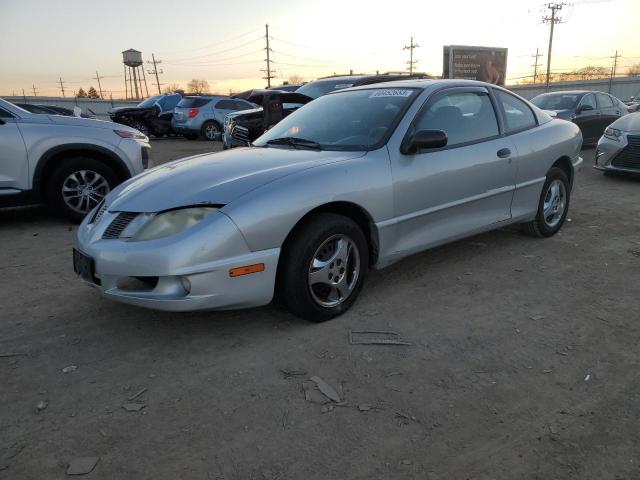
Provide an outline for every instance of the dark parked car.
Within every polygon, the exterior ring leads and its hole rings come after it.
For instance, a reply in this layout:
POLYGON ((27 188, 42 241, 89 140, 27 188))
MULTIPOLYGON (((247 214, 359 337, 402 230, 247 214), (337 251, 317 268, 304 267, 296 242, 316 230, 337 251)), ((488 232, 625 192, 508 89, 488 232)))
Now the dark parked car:
POLYGON ((227 114, 224 121, 223 148, 225 149, 248 145, 265 131, 296 110, 313 99, 297 92, 288 92, 269 89, 265 90, 253 90, 234 95, 238 99, 243 99, 254 104, 263 106, 256 108, 227 114), (267 108, 265 113, 265 104, 267 108))
MULTIPOLYGON (((24 103, 16 103, 14 104, 32 113, 39 114, 56 115, 71 116, 75 116, 74 111, 70 109, 53 105, 30 104, 24 103)), ((88 113, 81 113, 80 116, 82 118, 88 118, 95 119, 97 118, 95 114, 91 109, 87 109, 88 113)))
POLYGON ((295 91, 303 85, 301 84, 290 84, 286 83, 279 86, 270 87, 269 89, 272 90, 276 90, 289 92, 293 92, 295 91))
POLYGON ((583 144, 588 145, 595 145, 607 127, 622 116, 628 113, 628 107, 620 100, 606 93, 594 91, 563 91, 541 94, 532 99, 532 103, 543 110, 550 112, 558 118, 574 122, 579 126, 583 136, 583 144))
POLYGON ((117 107, 109 110, 109 115, 112 121, 133 127, 146 135, 153 135, 159 137, 173 132, 171 124, 174 109, 182 99, 182 95, 178 93, 158 95, 148 98, 137 105, 132 107, 117 107))
MULTIPOLYGON (((232 148, 238 146, 246 146, 256 139, 269 128, 304 104, 314 99, 334 91, 347 88, 397 80, 418 79, 430 79, 429 75, 421 73, 414 74, 402 73, 386 73, 375 75, 345 75, 326 77, 313 81, 301 86, 295 90, 294 95, 300 95, 299 99, 307 98, 304 102, 299 102, 290 97, 286 98, 265 100, 273 105, 265 115, 264 108, 260 108, 237 114, 228 115, 225 121, 223 139, 223 148, 232 148)), ((256 98, 252 100, 244 96, 249 92, 245 92, 235 97, 244 98, 256 104, 262 105, 264 100, 256 98)), ((261 92, 275 93, 275 90, 266 90, 261 92)))

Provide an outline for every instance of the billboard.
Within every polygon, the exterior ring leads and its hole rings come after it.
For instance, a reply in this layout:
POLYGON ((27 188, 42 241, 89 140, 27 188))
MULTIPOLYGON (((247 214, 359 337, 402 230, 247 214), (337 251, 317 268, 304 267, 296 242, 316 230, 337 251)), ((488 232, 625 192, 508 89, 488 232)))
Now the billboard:
POLYGON ((478 80, 499 85, 505 85, 507 58, 507 48, 500 48, 452 45, 454 46, 443 46, 443 78, 449 78, 478 80))

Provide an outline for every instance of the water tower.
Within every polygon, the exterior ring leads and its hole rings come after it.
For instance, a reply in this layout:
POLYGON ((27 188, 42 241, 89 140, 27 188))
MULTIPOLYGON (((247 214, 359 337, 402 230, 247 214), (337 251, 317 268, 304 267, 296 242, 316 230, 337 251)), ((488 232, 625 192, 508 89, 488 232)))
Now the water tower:
POLYGON ((149 96, 143 65, 142 54, 141 52, 134 49, 129 49, 122 52, 123 57, 125 80, 125 96, 128 100, 130 98, 138 100, 143 96, 143 91, 142 87, 143 81, 146 92, 146 96, 149 96))

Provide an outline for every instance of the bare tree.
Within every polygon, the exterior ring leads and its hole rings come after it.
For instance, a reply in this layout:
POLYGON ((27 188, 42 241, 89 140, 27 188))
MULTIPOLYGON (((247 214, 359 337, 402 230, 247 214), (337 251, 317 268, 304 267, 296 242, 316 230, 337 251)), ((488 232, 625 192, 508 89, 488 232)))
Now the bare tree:
POLYGON ((304 78, 300 75, 295 74, 289 76, 288 79, 289 84, 300 84, 304 83, 304 78))
POLYGON ((630 66, 627 70, 627 75, 632 76, 640 76, 640 63, 630 66))
POLYGON ((207 81, 202 79, 193 79, 187 84, 187 88, 190 93, 194 93, 199 94, 205 93, 209 91, 210 87, 207 81))
POLYGON ((169 94, 177 92, 183 91, 179 83, 171 83, 167 85, 162 89, 162 93, 169 94))
POLYGON ((87 97, 91 99, 99 99, 100 97, 98 93, 94 87, 92 85, 87 92, 87 97))

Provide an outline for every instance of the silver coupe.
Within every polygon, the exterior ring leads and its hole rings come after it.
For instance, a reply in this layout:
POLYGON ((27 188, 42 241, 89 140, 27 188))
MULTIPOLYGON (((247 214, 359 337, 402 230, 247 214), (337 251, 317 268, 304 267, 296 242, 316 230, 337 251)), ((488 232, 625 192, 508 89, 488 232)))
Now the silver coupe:
POLYGON ((575 174, 581 163, 582 136, 576 124, 552 118, 528 102, 502 88, 475 81, 451 80, 407 80, 347 89, 321 97, 299 109, 261 136, 251 147, 181 159, 147 171, 115 188, 84 220, 78 232, 74 261, 75 272, 109 298, 139 306, 175 311, 242 308, 268 304, 276 295, 292 313, 313 321, 323 321, 344 313, 355 302, 370 268, 382 268, 418 251, 518 222, 531 234, 545 238, 558 232, 566 218, 575 174))

